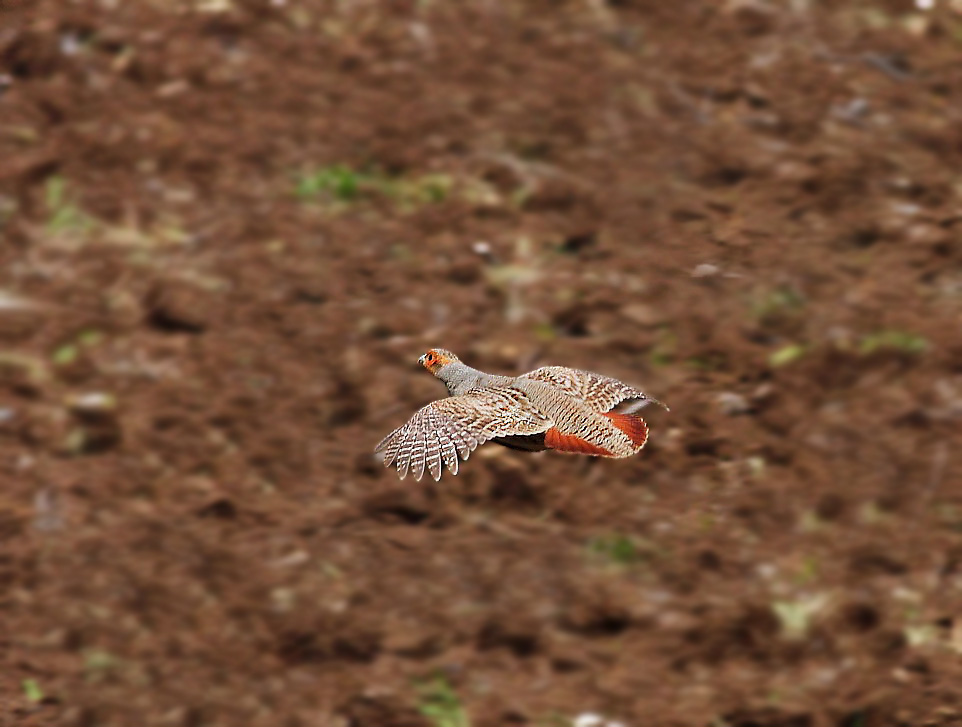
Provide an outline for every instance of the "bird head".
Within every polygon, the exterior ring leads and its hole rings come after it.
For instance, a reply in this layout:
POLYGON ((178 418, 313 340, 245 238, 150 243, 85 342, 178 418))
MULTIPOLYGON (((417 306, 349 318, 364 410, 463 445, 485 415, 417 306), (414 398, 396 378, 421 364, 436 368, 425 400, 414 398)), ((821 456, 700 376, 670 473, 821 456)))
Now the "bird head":
POLYGON ((451 363, 460 361, 457 356, 451 352, 444 349, 436 348, 429 350, 418 359, 418 363, 425 367, 427 370, 436 375, 441 368, 451 363))

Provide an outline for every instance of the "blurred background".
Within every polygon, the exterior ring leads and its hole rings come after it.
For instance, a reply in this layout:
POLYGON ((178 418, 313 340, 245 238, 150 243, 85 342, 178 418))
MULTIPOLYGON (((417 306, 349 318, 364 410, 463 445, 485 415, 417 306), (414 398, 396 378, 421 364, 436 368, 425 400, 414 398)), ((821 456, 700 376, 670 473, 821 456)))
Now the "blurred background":
POLYGON ((962 434, 962 4, 953 1, 503 0, 376 2, 372 0, 42 0, 5 3, 0 15, 0 696, 3 724, 486 727, 537 726, 874 727, 880 725, 958 725, 962 719, 962 434), (651 416, 651 441, 638 457, 613 462, 483 447, 455 478, 403 484, 371 452, 384 435, 445 390, 415 360, 437 345, 488 371, 515 374, 547 363, 593 369, 640 386, 673 408, 651 416))

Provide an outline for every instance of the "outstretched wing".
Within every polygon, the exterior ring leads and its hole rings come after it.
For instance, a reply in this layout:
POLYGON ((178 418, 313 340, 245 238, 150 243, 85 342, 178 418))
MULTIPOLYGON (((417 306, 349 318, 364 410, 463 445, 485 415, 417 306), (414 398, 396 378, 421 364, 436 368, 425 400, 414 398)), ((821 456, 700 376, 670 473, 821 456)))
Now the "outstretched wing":
POLYGON ((452 474, 457 474, 459 457, 466 460, 475 448, 486 441, 502 436, 535 434, 551 427, 554 423, 534 407, 523 392, 510 388, 480 388, 471 390, 464 394, 435 401, 419 410, 408 422, 392 432, 376 447, 375 452, 384 451, 384 465, 391 466, 395 461, 401 480, 410 472, 420 481, 426 468, 437 482, 445 464, 452 474))
POLYGON ((534 370, 519 377, 546 382, 572 396, 584 401, 593 410, 599 413, 606 413, 622 401, 634 399, 645 400, 664 405, 648 396, 642 391, 615 379, 590 372, 570 368, 549 366, 534 370))

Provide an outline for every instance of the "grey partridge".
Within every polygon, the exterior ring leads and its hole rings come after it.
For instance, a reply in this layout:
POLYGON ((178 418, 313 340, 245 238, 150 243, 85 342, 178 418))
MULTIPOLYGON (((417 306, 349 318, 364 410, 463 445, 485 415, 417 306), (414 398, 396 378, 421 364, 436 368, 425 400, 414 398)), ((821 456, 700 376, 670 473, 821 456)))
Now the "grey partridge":
POLYGON ((422 355, 418 362, 446 384, 450 396, 425 405, 406 423, 393 431, 379 443, 374 452, 383 452, 385 467, 395 464, 402 480, 409 472, 419 481, 426 470, 438 481, 444 465, 454 475, 458 473, 459 459, 467 460, 471 452, 486 441, 492 441, 510 448, 528 451, 554 450, 564 452, 615 458, 628 457, 640 451, 647 441, 648 427, 642 418, 632 413, 612 411, 621 402, 634 402, 634 410, 653 402, 668 408, 638 389, 615 379, 585 371, 557 366, 543 367, 517 377, 488 374, 468 366, 450 351, 435 348, 422 355))

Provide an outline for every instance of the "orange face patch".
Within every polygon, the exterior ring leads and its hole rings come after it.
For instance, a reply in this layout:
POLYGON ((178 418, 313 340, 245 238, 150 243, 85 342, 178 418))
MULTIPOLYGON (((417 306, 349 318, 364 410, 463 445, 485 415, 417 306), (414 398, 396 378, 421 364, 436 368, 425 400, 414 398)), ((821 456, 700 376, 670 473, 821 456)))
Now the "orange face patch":
POLYGON ((443 356, 436 349, 431 349, 422 356, 419 361, 425 368, 432 372, 444 364, 445 361, 443 356))

